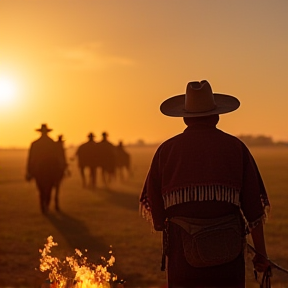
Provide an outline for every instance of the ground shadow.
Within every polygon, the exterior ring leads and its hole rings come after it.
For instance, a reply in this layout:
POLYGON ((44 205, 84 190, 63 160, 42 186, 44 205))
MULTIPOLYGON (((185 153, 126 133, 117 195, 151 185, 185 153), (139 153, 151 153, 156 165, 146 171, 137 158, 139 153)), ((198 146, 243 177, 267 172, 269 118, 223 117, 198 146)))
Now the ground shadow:
POLYGON ((51 213, 47 215, 47 218, 52 224, 61 234, 65 239, 69 245, 73 250, 76 248, 82 251, 94 251, 95 247, 97 247, 97 251, 99 254, 99 256, 107 256, 109 247, 109 245, 104 242, 101 238, 92 236, 89 231, 88 227, 81 221, 63 212, 59 212, 61 213, 53 214, 51 213))
MULTIPOLYGON (((99 264, 101 263, 100 258, 102 256, 109 258, 109 245, 104 242, 102 238, 95 237, 91 235, 87 226, 81 221, 63 212, 55 214, 47 214, 47 218, 51 223, 61 234, 65 239, 69 245, 73 249, 78 248, 82 252, 84 252, 84 256, 88 257, 88 260, 92 258, 94 263, 99 264), (99 257, 99 261, 94 261, 95 257, 95 247, 97 247, 97 252, 99 257), (87 251, 87 255, 85 253, 86 249, 87 251), (93 254, 89 253, 91 250, 93 254)), ((121 267, 115 265, 118 267, 111 267, 110 272, 114 273, 120 277, 117 281, 124 280, 129 287, 149 287, 156 283, 147 283, 147 279, 144 275, 137 273, 128 274, 122 271, 121 267), (121 274, 123 276, 121 279, 121 274)), ((129 203, 133 201, 133 197, 128 197, 128 194, 124 194, 124 202, 126 201, 129 203)), ((111 194, 107 194, 113 198, 114 193, 110 191, 111 194)), ((130 204, 130 209, 135 209, 134 205, 130 204)), ((119 198, 123 195, 117 192, 119 198)), ((107 193, 107 190, 104 191, 107 193)), ((118 203, 116 199, 116 203, 118 203)))
POLYGON ((120 206, 125 209, 133 211, 138 211, 139 209, 139 196, 130 194, 124 191, 114 190, 110 188, 106 187, 108 188, 98 188, 95 193, 101 193, 102 196, 104 196, 107 202, 117 206, 120 206))

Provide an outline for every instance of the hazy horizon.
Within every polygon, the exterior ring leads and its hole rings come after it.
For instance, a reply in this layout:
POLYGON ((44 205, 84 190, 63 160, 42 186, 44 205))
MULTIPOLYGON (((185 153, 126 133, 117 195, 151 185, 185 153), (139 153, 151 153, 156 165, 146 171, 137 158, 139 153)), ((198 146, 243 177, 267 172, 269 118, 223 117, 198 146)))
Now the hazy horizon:
MULTIPOLYGON (((272 145, 283 144, 288 145, 288 141, 282 140, 277 140, 273 139, 273 137, 265 135, 256 135, 246 134, 243 134, 239 135, 234 135, 242 141, 248 146, 250 145, 244 142, 242 138, 245 137, 252 137, 252 141, 257 139, 257 137, 261 137, 270 138, 271 142, 272 145)), ((141 145, 146 146, 157 146, 159 145, 167 139, 163 139, 163 141, 155 142, 148 142, 144 140, 146 139, 140 138, 134 142, 125 142, 125 139, 123 142, 124 147, 127 146, 137 146, 141 145)), ((0 144, 0 149, 5 150, 13 149, 17 150, 18 149, 25 150, 30 148, 30 144, 35 140, 38 138, 34 138, 27 146, 1 146, 0 144)), ((74 148, 75 148, 84 143, 88 141, 88 137, 87 139, 81 142, 77 143, 67 143, 64 139, 64 145, 65 149, 74 148)), ((263 143, 263 144, 260 143, 255 145, 263 146, 267 145, 267 143, 263 143)), ((112 144, 117 145, 118 143, 111 142, 112 144)), ((57 138, 53 140, 57 141, 57 138)), ((251 144, 254 145, 256 144, 251 144)))

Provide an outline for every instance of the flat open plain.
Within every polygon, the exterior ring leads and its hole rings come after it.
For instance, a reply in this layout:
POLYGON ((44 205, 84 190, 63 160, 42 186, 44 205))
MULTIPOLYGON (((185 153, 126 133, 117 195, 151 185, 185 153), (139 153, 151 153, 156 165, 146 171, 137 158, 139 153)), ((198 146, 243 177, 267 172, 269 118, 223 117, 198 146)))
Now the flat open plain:
MULTIPOLYGON (((161 235, 157 233, 152 233, 150 225, 139 216, 138 207, 139 196, 152 157, 156 147, 132 147, 126 147, 132 158, 133 175, 122 181, 118 180, 107 189, 103 185, 98 174, 98 189, 92 190, 82 188, 80 177, 76 162, 69 160, 71 176, 64 179, 60 194, 60 201, 61 213, 55 212, 52 200, 49 216, 43 216, 40 211, 37 191, 34 182, 25 182, 24 178, 27 154, 27 150, 0 150, 0 288, 9 287, 39 288, 48 274, 38 271, 40 255, 39 249, 43 248, 46 238, 51 235, 59 245, 51 250, 59 258, 74 255, 74 249, 87 250, 86 254, 92 262, 102 256, 107 257, 111 244, 116 261, 112 271, 117 274, 119 279, 126 279, 125 287, 162 287, 165 283, 165 272, 160 272, 161 250, 161 235)), ((272 207, 268 221, 265 227, 265 233, 268 253, 273 261, 288 270, 288 148, 262 147, 254 147, 250 149, 255 158, 267 189, 272 207)), ((272 280, 272 287, 288 287, 288 275, 274 268, 272 280)), ((248 255, 247 268, 247 288, 260 287, 253 278, 251 260, 248 255)), ((74 154, 73 148, 67 150, 68 159, 74 154)))

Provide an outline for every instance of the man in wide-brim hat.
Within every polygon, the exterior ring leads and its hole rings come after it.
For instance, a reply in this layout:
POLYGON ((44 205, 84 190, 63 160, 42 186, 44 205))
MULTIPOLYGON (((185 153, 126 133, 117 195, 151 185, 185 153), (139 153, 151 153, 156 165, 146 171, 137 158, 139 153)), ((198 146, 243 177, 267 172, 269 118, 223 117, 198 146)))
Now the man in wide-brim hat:
POLYGON ((163 114, 173 117, 182 117, 187 127, 183 132, 163 142, 158 148, 153 158, 140 199, 140 206, 143 217, 152 221, 155 230, 163 232, 163 255, 162 270, 168 260, 167 269, 168 287, 245 287, 245 271, 244 246, 247 228, 250 229, 255 248, 259 252, 253 260, 255 269, 263 272, 269 265, 266 251, 262 224, 265 217, 265 207, 269 207, 268 197, 256 164, 247 147, 239 139, 216 128, 220 115, 234 111, 240 106, 239 100, 231 95, 213 93, 208 80, 188 82, 185 94, 174 96, 166 100, 161 104, 160 109, 163 114))
POLYGON ((53 130, 53 129, 48 128, 47 123, 43 123, 40 128, 34 129, 36 130, 34 131, 41 132, 41 136, 36 140, 32 142, 29 151, 27 164, 26 175, 26 180, 30 181, 31 180, 38 174, 38 168, 40 162, 41 164, 41 159, 45 157, 46 159, 46 149, 43 147, 51 147, 55 148, 55 141, 51 138, 47 134, 53 130))
MULTIPOLYGON (((52 129, 48 128, 47 124, 42 124, 40 128, 34 130, 41 132, 41 136, 36 140, 31 143, 29 150, 27 163, 26 180, 30 181, 35 178, 36 185, 39 192, 40 206, 42 213, 47 213, 49 207, 51 196, 52 190, 55 185, 61 177, 61 171, 62 159, 60 154, 59 149, 54 140, 48 136, 48 132, 52 131, 52 129)), ((60 207, 56 207, 57 210, 60 207)), ((57 202, 56 206, 59 204, 57 202)))

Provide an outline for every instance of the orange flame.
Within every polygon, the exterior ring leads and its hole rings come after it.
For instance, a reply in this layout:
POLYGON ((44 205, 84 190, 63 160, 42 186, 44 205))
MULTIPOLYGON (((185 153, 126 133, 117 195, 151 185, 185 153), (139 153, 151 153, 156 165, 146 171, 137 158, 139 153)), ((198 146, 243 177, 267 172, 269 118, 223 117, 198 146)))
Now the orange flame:
POLYGON ((62 261, 57 258, 51 256, 51 248, 58 245, 58 243, 54 242, 52 236, 49 236, 43 250, 39 249, 42 257, 40 260, 40 271, 42 272, 49 271, 50 288, 69 288, 73 286, 73 288, 110 288, 110 282, 116 280, 117 276, 108 272, 107 268, 113 266, 116 258, 112 255, 112 251, 109 251, 110 255, 110 259, 107 260, 103 257, 101 257, 102 262, 107 264, 98 265, 87 262, 87 257, 83 257, 82 253, 79 249, 75 249, 76 256, 66 257, 66 260, 62 261))

